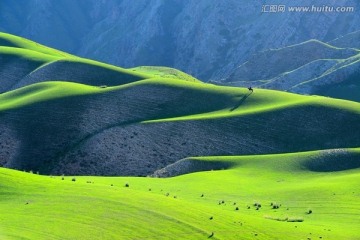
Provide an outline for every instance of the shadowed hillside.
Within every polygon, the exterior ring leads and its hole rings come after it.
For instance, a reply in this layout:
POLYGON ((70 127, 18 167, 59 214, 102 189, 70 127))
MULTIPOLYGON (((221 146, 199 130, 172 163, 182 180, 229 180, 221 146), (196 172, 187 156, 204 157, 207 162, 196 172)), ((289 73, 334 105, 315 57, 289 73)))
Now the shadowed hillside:
POLYGON ((360 145, 359 133, 360 112, 358 103, 321 97, 308 97, 275 91, 257 89, 253 92, 241 88, 225 87, 202 83, 191 76, 174 69, 162 67, 140 67, 132 69, 125 69, 89 60, 66 55, 26 40, 5 34, 3 38, 16 43, 0 49, 0 61, 7 66, 1 72, 4 93, 0 94, 0 165, 11 168, 37 171, 48 174, 97 175, 119 175, 144 176, 186 157, 283 153, 336 148, 355 147, 360 145))
POLYGON ((180 80, 173 80, 170 84, 160 80, 147 80, 120 87, 102 89, 73 83, 56 82, 33 85, 1 95, 2 152, 2 161, 5 166, 18 169, 35 170, 49 174, 116 175, 147 175, 178 160, 189 156, 257 154, 291 152, 344 147, 354 147, 360 144, 358 124, 360 119, 357 103, 337 101, 319 97, 305 97, 258 89, 239 106, 237 102, 248 94, 242 89, 217 87, 200 83, 186 83, 180 80), (339 126, 338 122, 347 122, 343 126, 339 126))
MULTIPOLYGON (((283 48, 265 51, 255 54, 247 61, 234 70, 234 72, 227 78, 223 80, 226 85, 243 86, 255 86, 268 89, 275 89, 304 94, 319 94, 332 97, 359 101, 360 95, 356 93, 359 83, 357 75, 360 73, 360 54, 359 50, 351 47, 340 48, 336 45, 332 46, 328 44, 315 40, 311 40, 303 43, 283 48), (335 91, 334 86, 339 88, 339 92, 335 91), (341 88, 347 89, 349 92, 344 92, 341 88)), ((357 34, 353 33, 331 42, 342 46, 341 42, 354 42, 353 38, 356 38, 357 34)))
POLYGON ((332 149, 330 150, 325 150, 309 152, 303 152, 283 154, 238 156, 225 156, 193 157, 182 159, 155 172, 152 176, 159 177, 171 177, 196 172, 214 170, 220 170, 241 168, 247 165, 258 165, 262 167, 266 167, 277 170, 293 172, 303 171, 322 172, 337 172, 349 170, 360 169, 360 149, 332 149))

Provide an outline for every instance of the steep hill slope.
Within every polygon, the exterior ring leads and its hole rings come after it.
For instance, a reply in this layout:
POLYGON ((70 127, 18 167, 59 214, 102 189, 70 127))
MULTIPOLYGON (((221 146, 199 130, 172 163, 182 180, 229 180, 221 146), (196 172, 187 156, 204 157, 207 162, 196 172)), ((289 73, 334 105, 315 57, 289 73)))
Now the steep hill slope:
POLYGON ((359 50, 352 48, 339 48, 314 40, 280 49, 269 50, 253 55, 249 60, 238 67, 234 71, 229 77, 222 80, 221 84, 240 86, 257 86, 262 88, 283 90, 303 94, 323 94, 328 96, 358 101, 360 97, 360 93, 356 93, 360 81, 358 77, 360 70, 360 54, 359 50), (343 88, 348 90, 346 92, 340 90, 343 88), (341 91, 336 91, 336 87, 341 91))
POLYGON ((190 156, 233 155, 275 153, 293 152, 343 147, 356 147, 360 145, 359 132, 360 108, 358 103, 319 97, 310 97, 260 89, 250 92, 246 89, 223 87, 203 83, 186 74, 174 69, 162 67, 142 67, 126 69, 68 55, 8 34, 1 34, 4 46, 0 48, 0 61, 5 67, 1 69, 2 90, 7 92, 0 94, 0 165, 12 168, 37 171, 48 174, 125 175, 147 175, 179 160, 190 156))
POLYGON ((239 66, 229 78, 235 81, 242 81, 246 80, 250 81, 271 79, 285 72, 289 72, 302 66, 310 62, 321 59, 346 59, 360 53, 354 49, 338 48, 326 44, 316 40, 311 40, 302 43, 284 48, 265 51, 254 55, 246 62, 243 65, 239 66))
POLYGON ((159 76, 169 78, 182 79, 188 81, 198 81, 198 80, 180 71, 169 68, 159 68, 155 71, 143 70, 151 67, 143 67, 143 69, 125 69, 87 59, 80 58, 39 44, 23 38, 4 33, 0 33, 0 64, 2 67, 0 70, 0 78, 2 83, 0 87, 0 92, 4 92, 22 87, 30 84, 42 82, 50 80, 53 81, 68 81, 103 87, 110 86, 114 86, 134 82, 140 80, 159 76))
POLYGON ((358 31, 352 32, 345 35, 337 38, 328 42, 330 44, 338 47, 342 47, 344 48, 348 47, 352 47, 357 49, 360 50, 360 41, 359 43, 360 35, 360 30, 358 31))
POLYGON ((358 103, 318 97, 307 97, 266 90, 257 90, 251 94, 245 89, 220 87, 201 83, 192 83, 181 80, 151 79, 115 87, 101 88, 81 85, 74 83, 57 82, 39 83, 0 95, 1 105, 1 153, 3 165, 12 168, 39 171, 43 173, 101 175, 146 175, 171 163, 188 156, 216 155, 232 155, 292 152, 343 147, 355 147, 360 144, 359 133, 360 108, 358 103))
POLYGON ((132 67, 144 65, 164 65, 183 70, 204 81, 210 80, 219 80, 227 76, 238 66, 247 60, 252 54, 269 49, 280 48, 313 39, 327 42, 346 34, 359 30, 360 18, 358 11, 360 4, 358 0, 341 0, 337 1, 319 0, 305 0, 300 3, 289 0, 284 0, 280 4, 290 7, 299 6, 308 7, 337 6, 354 8, 353 12, 322 12, 310 13, 305 11, 291 12, 287 8, 285 12, 275 14, 262 12, 263 5, 272 5, 273 1, 242 1, 236 0, 218 1, 200 0, 196 1, 188 0, 141 0, 137 1, 127 0, 100 2, 96 0, 64 0, 60 2, 47 0, 40 1, 32 0, 23 1, 2 0, 0 6, 0 30, 23 36, 55 48, 70 52, 74 54, 125 67, 132 67))

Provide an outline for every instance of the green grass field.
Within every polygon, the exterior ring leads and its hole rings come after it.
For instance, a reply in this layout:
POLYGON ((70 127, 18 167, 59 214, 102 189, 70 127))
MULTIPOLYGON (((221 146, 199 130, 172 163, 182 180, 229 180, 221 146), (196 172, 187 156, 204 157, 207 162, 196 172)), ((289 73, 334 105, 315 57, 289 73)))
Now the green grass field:
MULTIPOLYGON (((77 177, 75 182, 67 175, 62 181, 60 176, 42 176, 5 169, 0 169, 0 207, 1 213, 0 222, 2 239, 205 239, 214 232, 213 239, 321 239, 359 239, 358 227, 360 223, 360 209, 358 184, 360 180, 360 172, 358 168, 332 172, 315 172, 308 169, 305 163, 319 160, 320 151, 307 153, 257 156, 199 158, 198 161, 227 161, 233 164, 230 169, 195 173, 167 179, 122 177, 93 177, 89 176, 77 177), (272 209, 271 203, 282 205, 277 209, 272 209), (259 211, 252 205, 257 202, 261 204, 259 211), (311 215, 306 213, 312 209, 311 215)), ((351 153, 359 159, 360 149, 352 149, 351 153)))
POLYGON ((12 71, 0 74, 8 87, 0 95, 0 165, 7 167, 27 170, 27 172, 0 168, 0 240, 25 239, 256 239, 337 239, 360 240, 358 229, 360 223, 360 148, 359 129, 360 103, 317 96, 305 96, 277 91, 256 89, 252 94, 245 88, 223 87, 204 83, 181 71, 164 67, 142 67, 126 69, 70 55, 9 34, 0 33, 0 62, 12 71), (141 177, 62 176, 39 175, 28 170, 65 171, 79 162, 86 167, 70 169, 76 172, 98 167, 107 170, 137 161, 136 169, 155 162, 165 170, 181 168, 181 163, 196 163, 199 168, 189 169, 191 173, 169 178, 141 177), (84 75, 89 74, 90 78, 74 77, 76 70, 63 79, 48 78, 55 70, 60 72, 73 65, 84 67, 84 75), (233 152, 234 148, 250 155, 214 156, 218 151, 233 152), (150 155, 150 151, 163 153, 166 159, 175 153, 175 158, 159 164, 161 155, 150 155), (145 155, 136 155, 141 149, 135 146, 143 144, 145 155), (108 157, 117 154, 123 157, 111 162, 108 157), (121 143, 136 150, 119 150, 121 143), (194 153, 183 158, 182 150, 194 153), (77 161, 68 163, 66 156, 77 161), (93 79, 91 75, 104 71, 93 79), (98 152, 102 153, 103 158, 96 157, 98 152), (84 155, 83 151, 96 154, 84 155), (145 157, 149 162, 140 162, 145 157), (263 154, 270 152, 283 154, 263 154), (126 153, 132 157, 125 159, 126 153))

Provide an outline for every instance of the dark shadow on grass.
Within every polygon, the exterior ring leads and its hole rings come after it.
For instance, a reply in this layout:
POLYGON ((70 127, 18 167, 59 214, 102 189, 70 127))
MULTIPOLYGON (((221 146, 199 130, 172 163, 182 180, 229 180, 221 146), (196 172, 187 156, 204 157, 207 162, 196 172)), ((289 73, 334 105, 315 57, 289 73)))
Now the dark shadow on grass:
POLYGON ((320 155, 313 157, 302 164, 311 171, 318 172, 333 172, 342 171, 360 168, 360 155, 358 152, 354 152, 340 149, 336 149, 332 150, 327 150, 323 151, 320 155))
POLYGON ((229 110, 232 111, 233 111, 240 107, 245 101, 253 92, 254 91, 249 91, 249 93, 248 93, 240 99, 240 101, 231 109, 229 110))
POLYGON ((158 177, 162 178, 169 177, 173 177, 186 174, 197 172, 207 171, 220 170, 225 170, 230 168, 234 165, 232 162, 218 161, 208 161, 196 160, 189 158, 187 159, 182 159, 176 162, 156 171, 151 175, 149 176, 154 177, 158 177))

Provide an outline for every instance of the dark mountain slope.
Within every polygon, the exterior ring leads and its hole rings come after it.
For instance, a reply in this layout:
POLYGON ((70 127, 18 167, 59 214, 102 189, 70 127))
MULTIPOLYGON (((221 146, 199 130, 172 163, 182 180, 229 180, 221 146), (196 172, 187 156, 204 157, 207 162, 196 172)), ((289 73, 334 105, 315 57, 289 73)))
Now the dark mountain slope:
POLYGON ((335 2, 326 0, 305 0, 300 3, 292 0, 285 0, 280 3, 287 7, 296 6, 343 6, 354 7, 355 12, 318 12, 314 13, 304 12, 263 13, 262 6, 275 3, 271 1, 246 1, 232 0, 222 1, 200 0, 196 1, 186 0, 111 0, 104 2, 96 0, 64 0, 60 1, 42 0, 1 0, 0 5, 0 30, 25 37, 52 47, 90 58, 125 67, 133 67, 143 65, 160 65, 174 67, 189 73, 202 80, 219 80, 229 76, 234 69, 249 59, 251 55, 269 49, 276 49, 314 39, 327 42, 346 34, 359 30, 360 18, 358 11, 360 4, 358 0, 340 0, 335 2))
MULTIPOLYGON (((69 55, 7 34, 3 39, 9 39, 14 47, 6 46, 0 48, 0 61, 5 67, 0 70, 0 76, 4 93, 0 94, 0 165, 17 169, 39 171, 46 174, 119 175, 146 175, 186 157, 192 156, 262 154, 305 151, 334 148, 356 147, 360 145, 360 120, 359 103, 320 97, 308 97, 276 91, 255 89, 254 93, 242 88, 222 87, 203 83, 192 77, 175 69, 160 67, 141 67, 130 69, 125 69, 69 55)), ((337 64, 352 64, 355 58, 350 56, 349 60, 337 64)))
POLYGON ((147 175, 184 157, 208 155, 234 155, 291 152, 344 147, 354 147, 360 145, 359 130, 360 115, 357 103, 337 101, 318 97, 305 97, 264 90, 258 90, 249 96, 245 90, 210 86, 200 83, 189 83, 179 80, 173 80, 171 84, 163 80, 146 80, 121 87, 102 89, 70 83, 57 82, 37 84, 2 95, 1 128, 1 161, 5 167, 38 171, 49 174, 116 175, 147 175))

